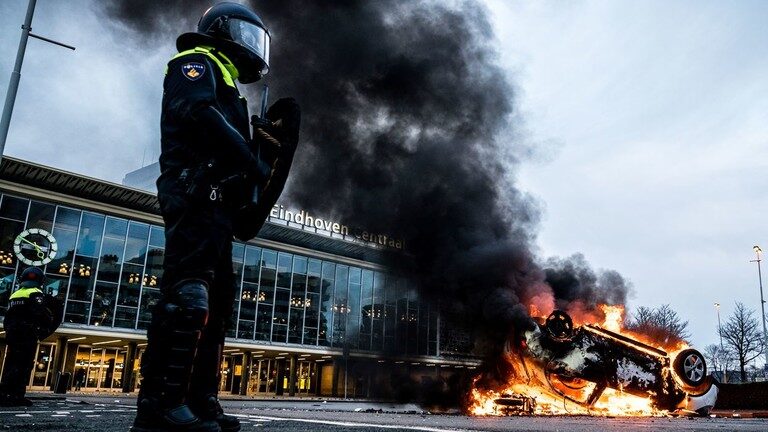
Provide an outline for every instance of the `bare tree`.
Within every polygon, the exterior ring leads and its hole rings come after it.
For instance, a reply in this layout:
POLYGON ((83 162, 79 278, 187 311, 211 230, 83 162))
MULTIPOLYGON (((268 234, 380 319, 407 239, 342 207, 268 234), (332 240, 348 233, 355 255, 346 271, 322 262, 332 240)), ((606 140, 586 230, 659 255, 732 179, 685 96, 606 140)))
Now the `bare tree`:
POLYGON ((690 335, 687 329, 688 321, 683 321, 677 313, 673 310, 669 304, 665 304, 657 308, 651 308, 644 306, 638 307, 634 313, 632 318, 629 322, 628 328, 636 332, 644 334, 652 339, 665 345, 669 345, 684 341, 690 337, 690 335))
POLYGON ((731 348, 739 364, 742 383, 747 380, 746 366, 753 360, 762 354, 764 342, 759 320, 755 316, 755 311, 748 309, 742 302, 737 302, 735 311, 728 318, 720 330, 720 334, 729 348, 731 348))
POLYGON ((703 353, 708 362, 711 370, 716 371, 721 371, 722 375, 720 379, 727 383, 727 374, 729 369, 730 369, 735 356, 730 348, 726 346, 722 347, 716 344, 710 344, 705 347, 703 353))
POLYGON ((723 365, 721 358, 722 354, 721 350, 719 346, 715 344, 709 344, 704 348, 703 353, 708 363, 709 370, 718 371, 723 371, 722 367, 723 365))

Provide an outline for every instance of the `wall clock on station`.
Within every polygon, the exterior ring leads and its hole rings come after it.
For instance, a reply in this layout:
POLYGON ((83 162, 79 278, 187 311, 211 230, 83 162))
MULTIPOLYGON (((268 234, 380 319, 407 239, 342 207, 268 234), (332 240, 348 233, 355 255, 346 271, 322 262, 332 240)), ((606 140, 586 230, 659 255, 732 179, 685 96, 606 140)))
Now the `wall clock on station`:
POLYGON ((56 240, 53 235, 42 229, 36 228, 33 228, 22 231, 15 239, 14 244, 14 252, 20 261, 28 265, 35 266, 42 266, 52 261, 56 256, 58 250, 58 246, 56 240))

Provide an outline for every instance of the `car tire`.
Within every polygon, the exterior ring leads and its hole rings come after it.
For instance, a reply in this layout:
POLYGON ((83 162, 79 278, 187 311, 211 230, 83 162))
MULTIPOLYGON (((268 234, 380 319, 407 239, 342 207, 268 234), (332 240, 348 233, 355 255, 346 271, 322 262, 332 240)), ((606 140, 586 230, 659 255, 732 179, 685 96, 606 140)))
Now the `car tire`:
POLYGON ((554 310, 548 317, 545 324, 546 331, 551 339, 560 342, 570 341, 574 334, 573 322, 570 316, 566 312, 559 310, 554 310))
POLYGON ((706 363, 703 355, 698 351, 694 349, 685 349, 678 354, 675 359, 673 365, 673 369, 680 379, 686 384, 692 386, 698 386, 704 382, 707 376, 707 372, 706 363))

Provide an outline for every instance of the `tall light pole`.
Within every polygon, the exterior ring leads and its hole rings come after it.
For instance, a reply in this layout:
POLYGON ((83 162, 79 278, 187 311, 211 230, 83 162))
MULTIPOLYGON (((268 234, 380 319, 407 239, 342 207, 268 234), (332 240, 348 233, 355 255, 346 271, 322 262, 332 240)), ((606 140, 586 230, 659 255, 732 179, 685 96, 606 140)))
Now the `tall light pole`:
POLYGON ((29 36, 73 50, 76 48, 59 42, 32 33, 31 24, 36 4, 36 0, 29 0, 25 21, 22 27, 22 33, 13 70, 7 92, 4 106, 2 114, 0 118, 0 161, 3 155, 13 109, 20 80, 22 63, 23 63, 27 43, 29 36))
POLYGON ((727 370, 725 367, 725 354, 722 335, 722 331, 720 315, 720 306, 719 302, 715 302, 714 305, 716 309, 718 322, 718 331, 720 343, 720 347, 721 349, 720 353, 721 359, 720 357, 721 370, 723 373, 723 383, 727 383, 727 370))
POLYGON ((754 245, 753 249, 756 254, 756 259, 750 262, 757 262, 759 281, 760 294, 761 306, 761 314, 764 336, 764 352, 766 360, 764 367, 764 371, 768 371, 768 331, 766 327, 765 302, 763 294, 762 278, 761 273, 761 256, 762 250, 758 245, 754 245))

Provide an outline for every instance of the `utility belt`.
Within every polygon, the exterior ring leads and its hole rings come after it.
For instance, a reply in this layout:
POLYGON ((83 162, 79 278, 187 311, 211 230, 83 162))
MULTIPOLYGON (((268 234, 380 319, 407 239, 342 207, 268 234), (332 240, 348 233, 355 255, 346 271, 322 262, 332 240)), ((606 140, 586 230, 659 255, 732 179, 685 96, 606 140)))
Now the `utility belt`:
POLYGON ((183 168, 179 175, 178 182, 185 196, 191 201, 197 203, 205 202, 226 204, 228 206, 238 207, 244 203, 245 197, 243 192, 246 182, 245 175, 240 173, 227 175, 223 175, 217 171, 216 160, 210 159, 191 168, 183 168))

